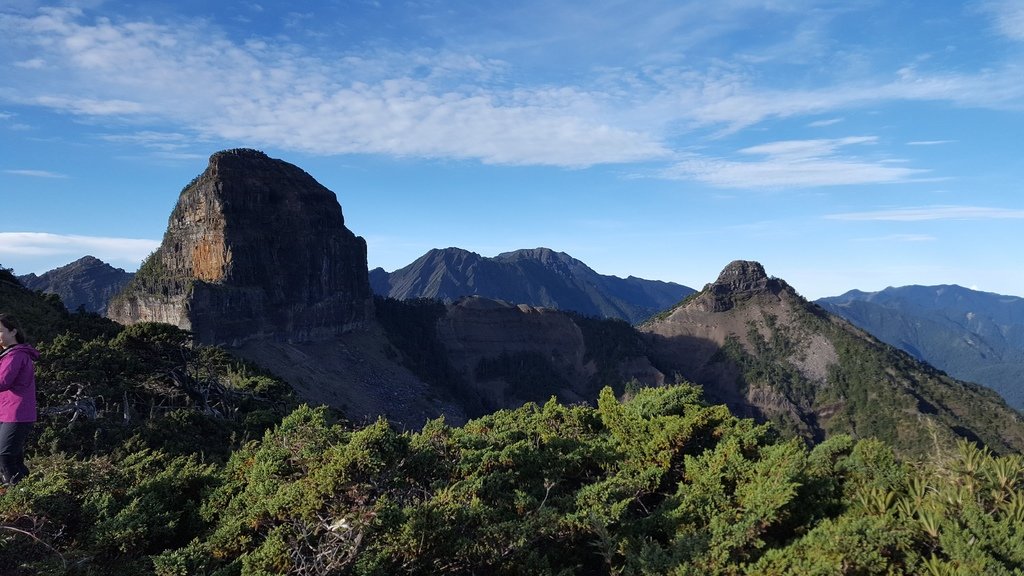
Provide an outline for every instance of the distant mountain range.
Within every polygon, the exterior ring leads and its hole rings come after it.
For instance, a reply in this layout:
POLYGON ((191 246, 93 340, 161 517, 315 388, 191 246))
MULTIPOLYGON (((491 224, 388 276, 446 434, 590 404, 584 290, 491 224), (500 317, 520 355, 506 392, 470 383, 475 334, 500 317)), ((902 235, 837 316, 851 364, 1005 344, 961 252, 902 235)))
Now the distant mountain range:
POLYGON ((819 299, 815 301, 828 311, 843 317, 882 341, 901 349, 959 379, 981 383, 997 391, 1014 407, 1024 410, 1024 298, 977 291, 954 285, 924 286, 889 287, 879 292, 850 291, 840 296, 819 299))
MULTIPOLYGON (((853 290, 839 296, 822 298, 814 302, 830 312, 842 317, 879 339, 957 378, 988 386, 1004 397, 1011 406, 1024 411, 1024 298, 977 291, 954 285, 892 287, 876 292, 853 290)), ((600 318, 618 318, 635 325, 695 294, 695 289, 669 282, 601 275, 570 255, 545 248, 519 250, 488 258, 460 248, 433 249, 409 265, 390 273, 378 268, 369 272, 370 287, 376 294, 402 300, 429 298, 449 304, 471 295, 505 302, 565 310, 600 318)), ((18 280, 29 289, 58 295, 68 309, 104 314, 109 301, 134 275, 88 256, 43 274, 18 276, 18 280)))
POLYGON ((380 268, 370 271, 371 287, 376 294, 402 300, 429 298, 451 303, 467 296, 478 296, 512 303, 570 311, 601 318, 618 318, 635 324, 677 303, 696 290, 679 284, 633 277, 623 278, 599 274, 580 261, 564 253, 545 248, 516 250, 490 258, 459 248, 433 249, 409 265, 389 273, 380 268))
POLYGON ((20 283, 28 289, 58 295, 69 311, 75 311, 81 308, 88 312, 105 315, 109 301, 126 286, 134 274, 112 266, 92 256, 86 256, 68 264, 46 272, 40 275, 30 274, 18 276, 20 283))
MULTIPOLYGON (((222 346, 287 381, 305 402, 335 406, 356 422, 384 417, 408 427, 442 415, 451 423, 530 401, 593 402, 604 385, 621 395, 633 389, 684 380, 701 386, 708 401, 725 404, 737 415, 772 421, 783 434, 815 441, 839 434, 882 438, 901 453, 921 457, 952 447, 956 438, 968 438, 1001 453, 1024 451, 1024 419, 990 389, 949 377, 799 296, 784 280, 768 276, 758 262, 734 261, 699 292, 666 283, 601 276, 567 255, 546 249, 522 250, 487 259, 460 249, 432 251, 402 271, 373 273, 375 288, 393 298, 373 297, 364 240, 346 228, 337 196, 296 166, 247 148, 214 153, 206 170, 182 190, 160 246, 107 306, 107 316, 123 325, 162 321, 190 331, 196 344, 222 346)), ((0 282, 5 303, 28 297, 11 277, 0 282)))

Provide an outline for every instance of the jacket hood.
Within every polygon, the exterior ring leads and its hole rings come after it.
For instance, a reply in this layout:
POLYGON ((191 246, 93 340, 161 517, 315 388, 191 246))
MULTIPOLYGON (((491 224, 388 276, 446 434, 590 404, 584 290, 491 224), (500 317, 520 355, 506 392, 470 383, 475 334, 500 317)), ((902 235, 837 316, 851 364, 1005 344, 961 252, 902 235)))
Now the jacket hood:
POLYGON ((17 344, 4 350, 0 355, 1 356, 5 356, 9 354, 19 354, 17 353, 27 354, 34 361, 40 357, 40 353, 33 346, 26 344, 17 344))

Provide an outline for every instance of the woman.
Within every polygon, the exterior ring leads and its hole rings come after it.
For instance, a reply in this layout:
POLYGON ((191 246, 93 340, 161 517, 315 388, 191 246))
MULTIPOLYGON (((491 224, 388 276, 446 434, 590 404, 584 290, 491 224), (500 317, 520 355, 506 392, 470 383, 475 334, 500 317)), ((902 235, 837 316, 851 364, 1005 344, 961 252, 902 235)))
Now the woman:
POLYGON ((6 484, 15 484, 30 473, 24 462, 24 451, 26 440, 37 417, 34 362, 39 358, 39 352, 26 343, 26 335, 12 315, 0 314, 0 479, 6 484))

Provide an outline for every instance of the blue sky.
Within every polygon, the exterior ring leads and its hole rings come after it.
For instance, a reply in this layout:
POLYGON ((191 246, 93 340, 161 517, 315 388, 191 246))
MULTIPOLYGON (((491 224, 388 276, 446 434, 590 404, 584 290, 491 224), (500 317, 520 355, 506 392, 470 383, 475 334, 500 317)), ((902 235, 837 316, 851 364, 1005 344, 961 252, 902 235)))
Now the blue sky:
POLYGON ((42 272, 90 254, 130 271, 157 247, 181 188, 205 169, 210 153, 246 146, 298 165, 338 195, 349 229, 368 240, 368 266, 396 270, 433 248, 455 246, 486 255, 542 246, 569 253, 602 274, 674 281, 699 289, 733 259, 756 260, 810 298, 910 284, 952 284, 1024 297, 1024 160, 1024 1, 631 1, 283 2, 148 0, 144 2, 4 0, 0 13, 0 264, 20 274, 42 272))

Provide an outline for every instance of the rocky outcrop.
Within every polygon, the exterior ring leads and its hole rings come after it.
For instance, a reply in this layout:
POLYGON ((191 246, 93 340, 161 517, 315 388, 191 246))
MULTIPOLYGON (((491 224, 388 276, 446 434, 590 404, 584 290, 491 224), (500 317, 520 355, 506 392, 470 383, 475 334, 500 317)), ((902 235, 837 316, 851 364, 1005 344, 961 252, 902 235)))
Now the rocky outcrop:
POLYGON ((758 262, 737 260, 732 262, 724 268, 715 282, 707 286, 704 291, 707 295, 704 302, 707 309, 719 312, 725 311, 733 307, 737 302, 762 293, 778 294, 788 287, 783 280, 768 277, 762 265, 758 262))
POLYGON ((298 167, 254 150, 240 149, 213 153, 206 170, 183 190, 172 213, 160 248, 143 263, 132 282, 109 304, 108 316, 124 324, 146 321, 167 322, 192 331, 199 342, 235 346, 249 338, 277 338, 298 342, 324 340, 356 328, 372 317, 372 300, 367 273, 365 241, 345 228, 342 211, 335 194, 298 167))
POLYGON ((60 297, 66 308, 70 311, 82 310, 102 315, 106 313, 108 302, 128 284, 134 274, 112 266, 92 256, 87 256, 63 266, 39 275, 31 274, 19 276, 19 281, 27 288, 45 293, 52 293, 60 297))

